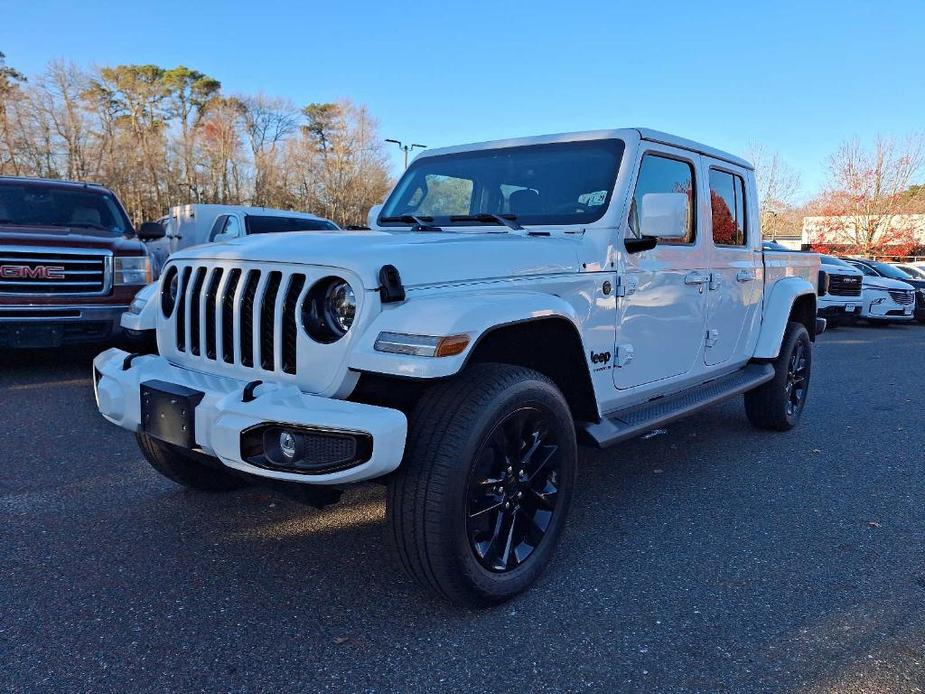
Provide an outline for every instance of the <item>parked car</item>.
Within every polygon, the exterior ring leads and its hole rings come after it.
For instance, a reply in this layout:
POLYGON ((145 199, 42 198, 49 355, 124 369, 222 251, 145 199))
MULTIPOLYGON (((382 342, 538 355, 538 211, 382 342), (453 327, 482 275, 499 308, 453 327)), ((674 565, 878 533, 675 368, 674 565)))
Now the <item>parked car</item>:
POLYGON ((52 347, 70 343, 104 341, 121 333, 119 319, 140 287, 152 281, 152 266, 144 245, 139 239, 152 239, 163 233, 157 225, 144 225, 136 232, 116 195, 103 186, 87 183, 0 176, 0 346, 14 348, 52 347))
POLYGON ((199 244, 232 240, 246 235, 263 233, 314 230, 335 230, 339 228, 334 222, 309 213, 268 208, 211 204, 188 204, 172 208, 170 214, 156 221, 164 230, 164 238, 148 245, 159 271, 170 255, 178 250, 199 244))
POLYGON ((925 281, 915 279, 901 270, 888 263, 859 258, 843 258, 865 274, 864 289, 865 307, 862 316, 871 322, 918 320, 925 323, 925 281))
POLYGON ((829 327, 833 327, 856 320, 862 313, 862 294, 863 274, 859 269, 839 258, 827 255, 820 255, 821 265, 819 284, 818 314, 827 319, 829 327))
POLYGON ((142 453, 156 470, 191 489, 219 491, 266 479, 324 504, 335 501, 342 486, 371 479, 388 483, 387 513, 404 567, 427 588, 457 603, 483 605, 506 600, 532 584, 552 558, 572 502, 577 464, 576 443, 610 447, 722 400, 744 394, 747 417, 759 428, 783 432, 797 425, 807 400, 812 364, 812 343, 826 322, 816 316, 819 257, 808 253, 763 253, 753 166, 733 154, 652 130, 624 129, 518 139, 433 150, 420 154, 399 179, 369 231, 258 236, 177 251, 169 260, 157 292, 158 355, 131 356, 119 349, 106 350, 94 360, 96 402, 104 418, 135 433, 142 453))
POLYGON ((925 265, 918 265, 910 263, 894 263, 893 265, 897 268, 906 273, 912 278, 925 280, 925 265))
MULTIPOLYGON (((337 223, 308 213, 254 207, 196 204, 175 207, 170 214, 156 221, 164 229, 164 238, 149 244, 149 252, 155 260, 158 273, 169 256, 175 250, 203 243, 222 242, 250 234, 298 231, 330 231, 339 229, 337 223)), ((128 338, 139 346, 146 345, 153 347, 156 343, 154 338, 156 306, 146 304, 154 294, 154 287, 146 287, 138 293, 126 312, 121 315, 121 324, 128 338)))

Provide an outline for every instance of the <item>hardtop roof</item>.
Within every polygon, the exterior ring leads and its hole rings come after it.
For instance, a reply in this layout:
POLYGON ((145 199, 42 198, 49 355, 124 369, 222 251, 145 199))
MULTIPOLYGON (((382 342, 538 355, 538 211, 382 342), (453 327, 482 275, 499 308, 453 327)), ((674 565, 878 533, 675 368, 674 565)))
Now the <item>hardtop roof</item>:
POLYGON ((754 166, 743 158, 698 142, 652 129, 644 128, 624 128, 620 129, 585 131, 553 134, 490 141, 423 150, 416 158, 443 155, 483 149, 490 149, 574 141, 584 141, 598 139, 624 138, 630 133, 634 133, 642 140, 673 146, 709 156, 752 171, 754 166))

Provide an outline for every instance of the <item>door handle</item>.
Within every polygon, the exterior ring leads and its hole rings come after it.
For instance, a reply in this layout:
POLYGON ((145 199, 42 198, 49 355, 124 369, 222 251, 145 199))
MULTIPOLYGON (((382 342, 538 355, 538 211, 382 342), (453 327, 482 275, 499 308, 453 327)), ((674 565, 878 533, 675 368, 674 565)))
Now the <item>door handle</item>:
POLYGON ((736 275, 736 280, 739 282, 746 282, 754 280, 756 276, 755 272, 751 270, 739 270, 736 275))
POLYGON ((684 278, 684 283, 687 285, 702 285, 708 283, 710 280, 710 275, 708 274, 697 272, 689 272, 684 278))

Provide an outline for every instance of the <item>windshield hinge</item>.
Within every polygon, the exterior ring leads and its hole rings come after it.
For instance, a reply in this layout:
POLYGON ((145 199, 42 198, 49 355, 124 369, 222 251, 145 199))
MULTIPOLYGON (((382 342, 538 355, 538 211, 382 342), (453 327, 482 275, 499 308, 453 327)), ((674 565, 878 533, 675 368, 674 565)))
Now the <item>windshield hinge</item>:
POLYGON ((393 265, 383 265, 379 271, 380 293, 380 299, 383 304, 388 303, 405 301, 406 295, 398 269, 393 265))

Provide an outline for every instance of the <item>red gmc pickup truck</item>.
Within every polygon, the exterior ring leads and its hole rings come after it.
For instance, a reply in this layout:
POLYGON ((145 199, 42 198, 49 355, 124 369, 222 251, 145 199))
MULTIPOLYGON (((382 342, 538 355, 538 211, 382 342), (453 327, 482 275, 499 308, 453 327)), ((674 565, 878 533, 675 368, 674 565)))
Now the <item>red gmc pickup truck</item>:
POLYGON ((28 178, 0 177, 0 348, 52 347, 70 343, 103 341, 121 334, 119 320, 139 288, 152 281, 151 264, 142 239, 151 234, 163 233, 159 226, 144 224, 137 235, 120 201, 110 190, 95 184, 28 178))

